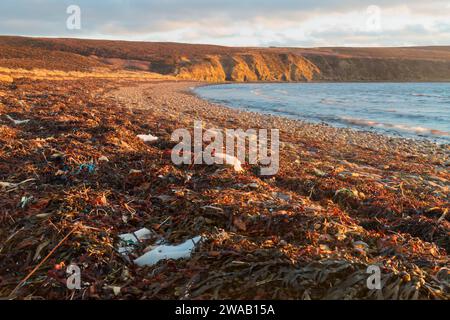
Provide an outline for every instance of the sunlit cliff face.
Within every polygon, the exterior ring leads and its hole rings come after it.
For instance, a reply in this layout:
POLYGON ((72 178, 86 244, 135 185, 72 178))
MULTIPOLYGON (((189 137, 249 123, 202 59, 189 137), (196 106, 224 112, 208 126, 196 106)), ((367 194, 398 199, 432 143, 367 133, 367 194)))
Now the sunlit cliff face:
POLYGON ((450 43, 450 2, 438 0, 431 1, 369 0, 362 0, 339 1, 335 0, 317 1, 279 0, 281 1, 257 0, 208 1, 204 0, 182 1, 133 0, 97 1, 79 0, 75 2, 81 9, 82 28, 75 30, 68 30, 66 26, 67 7, 75 1, 37 0, 5 0, 0 3, 0 34, 43 36, 123 39, 130 40, 167 41, 197 43, 208 43, 239 46, 394 46, 446 44, 450 43))

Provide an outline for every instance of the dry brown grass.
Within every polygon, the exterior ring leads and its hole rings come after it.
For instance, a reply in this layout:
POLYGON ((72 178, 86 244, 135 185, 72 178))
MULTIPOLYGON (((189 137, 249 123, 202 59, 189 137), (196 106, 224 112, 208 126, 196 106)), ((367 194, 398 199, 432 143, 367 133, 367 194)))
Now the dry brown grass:
POLYGON ((106 69, 99 69, 92 72, 70 71, 39 69, 28 70, 19 68, 17 69, 0 67, 0 82, 12 82, 16 79, 47 80, 73 80, 90 78, 93 79, 108 79, 141 80, 168 79, 175 79, 174 77, 161 75, 156 73, 146 72, 118 71, 113 71, 106 69))
POLYGON ((0 74, 0 82, 4 82, 9 83, 13 82, 14 79, 10 76, 8 75, 0 74))

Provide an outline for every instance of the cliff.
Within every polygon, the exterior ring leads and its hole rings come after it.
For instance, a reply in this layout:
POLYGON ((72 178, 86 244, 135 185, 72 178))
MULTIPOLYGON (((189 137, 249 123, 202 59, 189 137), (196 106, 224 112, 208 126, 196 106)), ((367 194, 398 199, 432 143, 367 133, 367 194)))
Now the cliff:
POLYGON ((259 81, 310 81, 320 74, 320 70, 313 63, 302 57, 292 54, 276 54, 270 53, 266 54, 254 53, 249 53, 245 54, 225 55, 212 55, 196 61, 185 60, 179 64, 177 75, 183 79, 192 79, 215 82, 232 81, 238 82, 259 81))
POLYGON ((315 79, 325 81, 408 81, 450 81, 450 61, 442 60, 412 59, 390 58, 362 58, 356 57, 348 58, 344 58, 333 56, 310 56, 310 61, 319 68, 321 72, 315 79))

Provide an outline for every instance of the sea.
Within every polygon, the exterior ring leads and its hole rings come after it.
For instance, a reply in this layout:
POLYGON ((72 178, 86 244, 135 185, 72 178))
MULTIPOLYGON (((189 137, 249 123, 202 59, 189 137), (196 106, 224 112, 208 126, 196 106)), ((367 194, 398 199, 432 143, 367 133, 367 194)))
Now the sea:
POLYGON ((450 144, 450 83, 278 83, 274 84, 264 83, 254 83, 250 84, 228 84, 199 87, 194 90, 197 95, 212 102, 226 105, 230 107, 261 113, 287 117, 315 123, 326 123, 333 126, 338 127, 377 132, 391 136, 418 139, 426 139, 441 144, 450 144))

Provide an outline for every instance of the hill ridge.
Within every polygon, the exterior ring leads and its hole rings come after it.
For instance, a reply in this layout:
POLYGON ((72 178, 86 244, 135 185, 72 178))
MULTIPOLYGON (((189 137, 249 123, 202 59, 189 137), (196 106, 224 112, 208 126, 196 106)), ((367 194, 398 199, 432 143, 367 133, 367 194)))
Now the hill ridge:
POLYGON ((22 68, 27 69, 38 68, 68 71, 87 71, 103 68, 118 70, 146 71, 173 76, 183 79, 217 82, 230 81, 242 82, 257 81, 450 81, 450 46, 360 48, 340 47, 306 48, 289 48, 273 47, 267 48, 247 47, 228 47, 219 45, 176 43, 103 40, 62 38, 37 38, 6 36, 0 36, 0 66, 10 68, 22 68))

